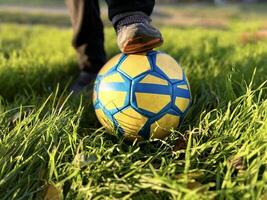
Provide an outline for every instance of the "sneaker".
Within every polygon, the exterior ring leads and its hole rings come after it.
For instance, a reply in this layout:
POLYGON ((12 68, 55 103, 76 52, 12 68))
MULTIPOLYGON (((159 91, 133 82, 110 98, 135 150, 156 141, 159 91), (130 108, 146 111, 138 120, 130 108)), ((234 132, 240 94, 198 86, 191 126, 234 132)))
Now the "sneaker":
POLYGON ((97 74, 95 73, 89 73, 85 71, 81 71, 78 77, 75 82, 71 85, 70 90, 75 95, 79 95, 84 90, 91 84, 95 81, 97 74))
POLYGON ((119 47, 122 52, 127 54, 143 52, 151 50, 156 47, 162 45, 163 41, 162 35, 159 30, 154 27, 150 24, 151 20, 145 13, 141 12, 130 12, 117 15, 113 18, 112 22, 116 30, 117 36, 117 42, 119 47))

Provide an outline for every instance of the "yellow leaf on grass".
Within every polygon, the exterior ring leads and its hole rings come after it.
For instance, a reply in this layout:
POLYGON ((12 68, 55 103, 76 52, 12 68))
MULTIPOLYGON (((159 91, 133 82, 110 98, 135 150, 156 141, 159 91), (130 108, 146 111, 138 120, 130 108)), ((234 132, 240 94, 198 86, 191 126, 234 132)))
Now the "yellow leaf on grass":
POLYGON ((64 199, 62 197, 61 190, 59 188, 52 184, 48 185, 44 196, 44 200, 60 200, 64 199))

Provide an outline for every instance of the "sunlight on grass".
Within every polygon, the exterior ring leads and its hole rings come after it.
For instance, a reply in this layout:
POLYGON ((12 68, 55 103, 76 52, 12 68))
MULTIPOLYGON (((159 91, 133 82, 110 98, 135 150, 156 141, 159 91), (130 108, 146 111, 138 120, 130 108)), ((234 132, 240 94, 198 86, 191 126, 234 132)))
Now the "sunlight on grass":
MULTIPOLYGON (((242 40, 243 31, 257 31, 262 25, 256 22, 246 26, 239 21, 232 25, 229 30, 209 30, 201 28, 189 28, 185 29, 161 27, 166 42, 160 49, 176 58, 185 70, 192 88, 193 105, 185 121, 179 129, 172 132, 171 136, 164 141, 156 140, 151 142, 127 143, 107 134, 99 125, 94 114, 90 97, 72 98, 66 89, 75 74, 76 66, 75 53, 71 47, 71 30, 45 26, 37 26, 2 24, 0 35, 0 181, 1 199, 34 199, 43 198, 51 190, 68 199, 129 199, 258 199, 266 193, 267 177, 266 163, 267 159, 267 83, 267 42, 264 38, 251 42, 242 40), (176 142, 185 143, 179 146, 176 142)), ((106 28, 106 50, 109 58, 118 53, 113 28, 106 28)))

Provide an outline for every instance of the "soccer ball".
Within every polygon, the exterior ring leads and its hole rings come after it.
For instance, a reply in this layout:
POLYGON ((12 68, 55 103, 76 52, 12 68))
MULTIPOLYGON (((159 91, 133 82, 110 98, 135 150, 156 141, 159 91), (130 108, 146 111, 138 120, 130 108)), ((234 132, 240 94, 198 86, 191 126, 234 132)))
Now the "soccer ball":
POLYGON ((170 56, 164 53, 156 51, 150 51, 146 53, 125 55, 127 54, 119 54, 106 63, 99 73, 96 79, 94 88, 93 99, 96 114, 99 121, 106 129, 110 133, 125 137, 127 140, 157 138, 162 139, 170 134, 170 130, 177 128, 179 124, 184 117, 190 106, 191 100, 190 88, 184 72, 180 65, 170 56))

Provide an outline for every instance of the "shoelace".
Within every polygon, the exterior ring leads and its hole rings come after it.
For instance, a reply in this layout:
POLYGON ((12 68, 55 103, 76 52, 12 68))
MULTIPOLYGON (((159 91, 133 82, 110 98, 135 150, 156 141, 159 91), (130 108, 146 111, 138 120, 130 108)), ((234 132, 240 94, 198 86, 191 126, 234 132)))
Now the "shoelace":
POLYGON ((118 32, 123 26, 131 25, 129 24, 142 23, 147 23, 147 17, 140 15, 132 15, 128 16, 122 19, 118 22, 116 28, 118 32))

